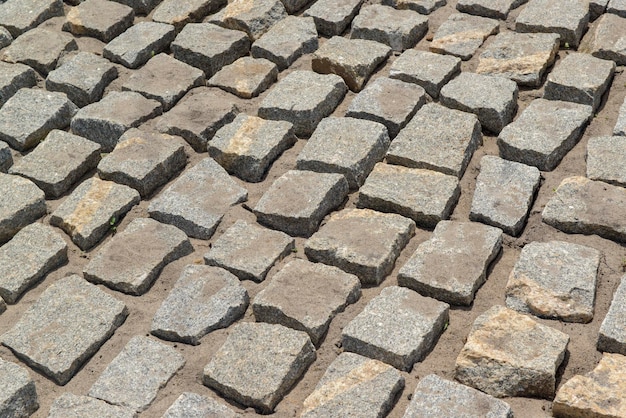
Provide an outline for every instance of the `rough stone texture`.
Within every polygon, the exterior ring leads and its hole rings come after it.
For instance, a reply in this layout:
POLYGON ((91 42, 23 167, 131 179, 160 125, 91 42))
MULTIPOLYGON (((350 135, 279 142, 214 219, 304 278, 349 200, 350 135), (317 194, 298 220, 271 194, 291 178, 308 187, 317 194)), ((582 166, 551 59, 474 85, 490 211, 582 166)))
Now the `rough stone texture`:
POLYGON ((602 137, 591 137, 587 145, 587 177, 592 180, 600 180, 618 186, 626 187, 626 173, 623 169, 626 164, 626 137, 622 136, 604 136, 602 137))
POLYGON ((606 12, 609 13, 615 14, 621 17, 626 17, 626 2, 623 1, 625 0, 610 0, 607 6, 606 12))
POLYGON ((171 224, 182 230, 188 235, 195 238, 207 239, 211 237, 224 214, 230 207, 247 199, 247 191, 236 183, 219 164, 210 158, 205 158, 184 173, 166 189, 150 202, 148 210, 151 217, 161 222, 171 224))
POLYGON ((57 281, 46 289, 35 303, 26 311, 12 328, 0 337, 3 344, 8 347, 24 362, 61 385, 66 384, 80 368, 114 332, 124 321, 129 312, 123 302, 119 301, 77 275, 72 275, 57 281))
POLYGON ((114 1, 104 0, 84 0, 78 6, 74 7, 67 12, 66 18, 66 22, 63 26, 63 30, 69 31, 75 35, 93 37, 105 42, 109 42, 117 36, 121 34, 133 24, 134 14, 134 10, 130 7, 114 1))
POLYGON ((169 408, 165 413, 162 418, 209 418, 213 417, 218 418, 237 418, 241 416, 222 403, 215 401, 214 399, 189 392, 183 392, 169 408))
POLYGON ((497 34, 485 48, 481 54, 476 72, 480 74, 502 76, 509 78, 522 86, 540 87, 546 70, 554 63, 559 47, 559 35, 552 33, 528 33, 505 32, 497 34))
POLYGON ((9 45, 13 40, 13 38, 10 32, 6 28, 2 27, 0 27, 0 49, 4 48, 9 45))
POLYGON ((592 107, 575 103, 542 99, 535 99, 530 104, 519 116, 515 121, 504 128, 500 133, 497 141, 501 157, 510 160, 534 166, 544 171, 550 171, 555 169, 565 155, 574 147, 581 137, 584 129, 592 116, 592 107))
POLYGON ((219 14, 221 25, 231 29, 242 31, 247 33, 251 40, 257 40, 274 25, 281 20, 287 17, 287 12, 281 0, 232 0, 219 14))
POLYGON ((113 360, 102 373, 90 389, 88 395, 95 398, 101 399, 111 404, 131 408, 139 412, 145 410, 155 399, 159 389, 165 386, 168 382, 185 363, 185 358, 174 348, 144 336, 135 336, 129 341, 121 352, 113 360))
POLYGON ((399 134, 392 143, 386 157, 388 163, 401 165, 412 168, 430 169, 461 178, 474 152, 482 143, 481 125, 475 115, 457 110, 447 108, 435 103, 425 105, 419 110, 404 129, 399 134))
POLYGON ((605 13, 609 0, 589 0, 590 21, 594 21, 603 14, 605 13))
POLYGON ((187 265, 174 287, 157 311, 153 319, 150 333, 166 340, 177 341, 194 345, 200 344, 200 339, 215 329, 228 327, 235 321, 242 317, 248 307, 249 299, 247 291, 240 283, 238 278, 227 271, 220 268, 201 265, 187 265))
POLYGON ((6 0, 0 3, 0 25, 6 28, 14 38, 27 31, 37 26, 49 18, 63 15, 63 4, 62 0, 6 0))
POLYGON ((499 30, 499 22, 493 19, 461 13, 452 13, 446 21, 441 24, 435 33, 430 47, 430 51, 440 53, 453 55, 465 60, 470 59, 486 38, 491 35, 496 34, 499 30))
POLYGON ((81 137, 59 130, 53 130, 47 136, 32 152, 26 155, 10 168, 9 172, 30 179, 44 192, 48 198, 58 198, 66 192, 85 174, 97 166, 100 156, 101 145, 81 137))
POLYGON ((344 327, 342 334, 342 345, 345 350, 388 363, 401 370, 410 371, 415 363, 421 361, 436 343, 448 320, 449 305, 429 298, 424 297, 409 289, 395 286, 391 286, 382 290, 380 294, 370 301, 363 311, 344 327))
POLYGON ((208 80, 208 85, 217 87, 243 98, 249 99, 257 96, 277 80, 278 72, 278 67, 272 62, 262 58, 256 59, 249 57, 242 57, 233 63, 225 66, 208 80))
POLYGON ((419 84, 432 98, 438 98, 441 88, 460 72, 461 63, 461 59, 456 57, 411 49, 409 49, 401 54, 392 64, 389 71, 389 77, 393 79, 397 79, 405 82, 419 84))
POLYGON ((139 193, 130 187, 93 177, 86 180, 73 190, 69 197, 63 201, 51 215, 50 224, 64 230, 71 238, 73 242, 83 250, 87 250, 94 246, 109 233, 113 224, 141 200, 139 193))
POLYGON ((10 148, 5 142, 0 141, 0 172, 6 173, 13 163, 13 160, 10 148))
POLYGON ((390 137, 395 137, 398 133, 428 100, 426 93, 423 88, 417 85, 384 77, 379 77, 364 88, 352 101, 346 113, 348 117, 370 120, 385 125, 390 137))
POLYGON ((626 398, 624 394, 626 390, 625 384, 626 378, 626 357, 618 354, 604 354, 598 365, 591 371, 583 375, 576 375, 562 385, 556 395, 553 405, 553 413, 555 417, 621 417, 626 416, 626 398))
POLYGON ((455 206, 460 194, 460 188, 456 177, 429 170, 408 168, 381 163, 377 163, 359 192, 357 207, 373 209, 382 212, 388 212, 397 213, 414 220, 418 226, 433 228, 440 220, 447 219, 455 206))
POLYGON ((592 181, 583 177, 573 176, 564 179, 544 208, 542 216, 544 222, 567 233, 579 233, 588 235, 595 234, 619 242, 626 242, 626 189, 616 186, 608 185, 604 182, 592 181))
POLYGON ((18 231, 46 214, 46 204, 44 199, 45 195, 36 185, 29 180, 17 176, 0 173, 0 194, 3 198, 0 201, 0 244, 4 243, 13 237, 18 231))
POLYGON ((135 13, 147 15, 162 1, 160 0, 112 0, 119 3, 127 5, 127 6, 132 7, 135 13))
POLYGON ((377 162, 382 160, 389 145, 389 136, 384 125, 379 123, 360 119, 341 117, 328 117, 321 121, 304 147, 299 153, 296 163, 297 169, 326 173, 340 173, 346 177, 350 189, 355 190, 361 186, 377 162))
POLYGON ((415 223, 411 220, 396 214, 386 214, 367 209, 345 209, 331 215, 330 219, 305 243, 305 253, 310 260, 336 266, 347 272, 358 276, 363 285, 379 285, 393 268, 397 258, 415 232, 415 223))
POLYGON ((404 378, 397 370, 387 364, 352 353, 343 352, 328 367, 313 392, 304 400, 301 418, 316 418, 357 416, 364 417, 376 417, 385 416, 393 406, 395 397, 404 386, 404 378))
POLYGON ((358 278, 335 267, 303 260, 295 259, 283 267, 279 272, 274 275, 268 285, 255 297, 252 306, 256 321, 282 325, 307 333, 315 345, 321 344, 330 324, 331 320, 349 304, 355 303, 361 295, 361 288, 358 278))
POLYGON ((281 0, 284 5, 284 6, 288 13, 293 14, 294 14, 309 4, 314 0, 281 0))
POLYGON ((517 109, 518 88, 516 83, 505 78, 466 72, 462 73, 452 80, 441 89, 440 96, 441 103, 452 108, 476 114, 483 128, 498 134, 508 124, 512 121, 517 109))
POLYGON ((257 217, 258 222, 291 235, 302 236, 309 236, 316 231, 323 217, 342 203, 348 194, 348 184, 343 175, 334 173, 319 173, 308 171, 290 170, 274 181, 255 206, 253 210, 257 217))
POLYGON ((497 19, 506 20, 510 11, 529 1, 527 0, 459 0, 456 7, 460 12, 497 19))
POLYGON ((412 289, 426 296, 438 299, 449 304, 470 306, 473 301, 476 291, 486 280, 487 271, 490 265, 499 254, 502 246, 502 231, 498 228, 470 222, 441 221, 437 225, 431 238, 420 245, 411 257, 398 272, 398 284, 412 289))
POLYGON ((469 216, 470 220, 485 223, 500 228, 509 235, 517 236, 521 233, 525 224, 536 193, 540 184, 540 173, 537 168, 499 158, 495 156, 484 156, 481 160, 480 172, 476 181, 476 185, 469 216))
POLYGON ((54 401, 50 408, 48 418, 69 418, 92 417, 121 418, 132 418, 136 417, 136 412, 130 409, 110 404, 100 400, 87 396, 79 396, 66 392, 54 401))
POLYGON ((409 10, 401 10, 382 5, 374 4, 363 7, 353 21, 350 36, 351 38, 366 39, 389 45, 394 51, 402 51, 414 47, 417 43, 426 33, 428 29, 428 18, 413 11, 409 10))
POLYGON ((556 33, 560 35, 560 42, 561 46, 568 46, 574 48, 578 47, 583 33, 585 30, 589 21, 589 0, 564 0, 556 2, 549 0, 530 0, 518 16, 515 22, 515 30, 518 32, 531 32, 556 33))
POLYGON ((424 14, 429 14, 442 6, 446 5, 447 1, 445 0, 383 0, 383 4, 389 5, 401 10, 404 9, 413 10, 419 13, 424 14))
POLYGON ((4 417, 19 418, 26 418, 33 414, 39 407, 38 399, 34 382, 30 377, 28 371, 22 367, 14 363, 0 359, 0 415, 4 417))
POLYGON ((610 13, 606 13, 601 16, 590 30, 588 35, 584 39, 579 49, 582 52, 589 53, 598 58, 615 61, 617 65, 626 65, 626 48, 624 45, 626 42, 626 19, 610 13))
POLYGON ((216 11, 227 4, 227 0, 163 0, 160 4, 154 11, 152 18, 155 22, 167 23, 175 26, 179 30, 188 23, 198 21, 207 15, 216 11))
POLYGON ((7 310, 7 306, 3 299, 0 298, 0 314, 6 311, 7 310))
POLYGON ((17 91, 21 89, 35 86, 37 82, 37 76, 35 71, 31 68, 23 64, 13 64, 0 61, 0 107, 2 107, 17 91))
POLYGON ((613 130, 613 135, 626 136, 626 99, 625 99, 619 110, 618 117, 615 126, 613 130))
POLYGON ((203 375, 203 384, 244 405, 253 407, 264 413, 271 413, 277 404, 316 358, 315 349, 306 333, 290 329, 280 325, 244 322, 233 327, 224 344, 215 354, 209 364, 205 367, 203 375))
POLYGON ((154 54, 158 54, 164 51, 175 38, 176 34, 174 26, 167 24, 155 22, 140 22, 127 29, 125 32, 109 42, 103 49, 103 56, 111 61, 121 64, 132 69, 137 68, 146 63, 154 54))
POLYGON ((215 241, 204 257, 206 264, 221 267, 236 275, 240 280, 252 280, 258 282, 263 281, 271 267, 277 262, 292 252, 295 247, 294 239, 279 231, 270 230, 242 220, 238 220, 215 241))
POLYGON ((604 352, 612 352, 626 355, 626 280, 623 276, 619 285, 615 292, 609 309, 600 327, 597 345, 598 350, 604 352))
POLYGON ((256 58, 264 58, 275 63, 281 71, 286 69, 301 56, 315 51, 318 47, 317 31, 313 17, 303 17, 289 16, 276 23, 262 36, 257 41, 252 44, 251 51, 252 56, 256 58))
POLYGON ((376 68, 384 62, 391 53, 391 48, 378 42, 362 39, 350 39, 338 36, 334 36, 328 40, 313 54, 312 67, 313 71, 323 74, 336 74, 342 77, 346 84, 351 90, 356 92, 360 91, 376 68))
POLYGON ((569 339, 567 334, 539 323, 527 316, 501 306, 494 306, 478 317, 473 324, 464 346, 456 360, 455 378, 460 382, 496 397, 515 396, 551 398, 555 395, 556 372, 564 358, 569 339))
POLYGON ((328 37, 339 35, 343 33, 358 12, 364 0, 318 0, 310 7, 304 11, 303 16, 308 16, 313 17, 318 33, 328 37))

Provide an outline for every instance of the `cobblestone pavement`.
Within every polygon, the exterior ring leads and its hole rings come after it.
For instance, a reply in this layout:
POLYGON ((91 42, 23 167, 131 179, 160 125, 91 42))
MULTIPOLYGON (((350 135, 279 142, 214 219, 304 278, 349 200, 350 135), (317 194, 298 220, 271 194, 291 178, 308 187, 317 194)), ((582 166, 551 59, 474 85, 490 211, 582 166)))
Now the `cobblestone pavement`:
POLYGON ((492 417, 595 416, 626 417, 626 2, 615 0, 0 0, 0 417, 232 417, 268 414, 278 417, 492 417))

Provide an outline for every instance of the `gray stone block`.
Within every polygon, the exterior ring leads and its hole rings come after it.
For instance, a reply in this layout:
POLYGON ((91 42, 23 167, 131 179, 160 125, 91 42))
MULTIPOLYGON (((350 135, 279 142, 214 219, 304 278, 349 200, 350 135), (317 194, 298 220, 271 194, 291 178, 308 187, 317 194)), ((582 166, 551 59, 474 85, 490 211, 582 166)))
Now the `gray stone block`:
POLYGON ((515 30, 518 32, 531 32, 556 33, 560 35, 560 42, 561 46, 568 46, 573 48, 577 48, 589 21, 589 0, 566 0, 555 2, 548 0, 530 0, 518 16, 515 22, 515 30))
POLYGON ((438 98, 441 88, 460 72, 461 64, 461 59, 453 56, 409 49, 401 54, 392 64, 389 71, 389 78, 396 79, 409 83, 414 83, 420 85, 432 98, 438 98))
POLYGON ((35 221, 46 214, 46 205, 44 192, 39 189, 36 185, 29 180, 17 176, 0 173, 0 196, 4 197, 0 201, 0 244, 4 243, 13 237, 19 230, 35 221))
POLYGON ((506 20, 510 11, 529 1, 527 0, 459 0, 456 7, 460 12, 497 19, 506 20))
POLYGON ((220 13, 221 21, 221 25, 230 29, 238 30, 247 33, 251 40, 257 40, 274 25, 281 20, 287 17, 287 12, 281 0, 232 0, 220 13))
POLYGON ((87 396, 79 396, 66 392, 55 400, 50 409, 48 418, 89 417, 124 418, 134 418, 138 415, 131 409, 109 404, 107 402, 87 396))
POLYGON ((152 334, 162 339, 196 345, 200 344, 200 339, 212 331, 221 328, 226 328, 243 316, 248 306, 249 300, 247 291, 240 283, 238 278, 232 274, 220 268, 201 265, 187 265, 174 287, 157 311, 152 321, 151 330, 152 334))
POLYGON ((65 385, 83 365, 115 331, 124 321, 129 312, 124 303, 114 298, 77 275, 72 275, 56 281, 48 287, 12 328, 0 337, 2 344, 8 347, 23 361, 31 367, 39 371, 60 385, 65 385))
POLYGON ((150 13, 162 0, 112 0, 119 3, 124 4, 130 7, 132 7, 136 14, 142 14, 146 15, 150 13))
POLYGON ((603 137, 593 137, 589 139, 587 146, 587 154, 586 158, 587 166, 587 177, 592 180, 600 180, 618 186, 626 187, 626 173, 623 169, 626 165, 626 137, 622 136, 605 136, 603 137))
POLYGON ((127 29, 132 26, 134 18, 134 9, 118 2, 106 0, 84 0, 79 5, 74 7, 69 10, 66 16, 66 21, 63 26, 63 30, 68 31, 75 35, 82 36, 88 36, 96 38, 104 42, 109 42, 127 29))
POLYGON ((218 87, 228 92, 243 98, 249 99, 257 96, 277 80, 278 72, 278 67, 272 62, 262 58, 258 59, 250 57, 242 57, 233 63, 225 66, 208 80, 208 85, 218 87))
POLYGON ((391 286, 382 290, 380 294, 370 301, 363 311, 344 327, 342 334, 342 345, 345 350, 385 362, 403 371, 410 371, 415 363, 421 361, 434 346, 448 321, 449 305, 429 298, 424 297, 409 289, 395 286, 391 286))
POLYGON ((63 16, 63 0, 6 0, 0 3, 0 25, 8 29, 12 36, 15 38, 27 31, 37 26, 44 21, 56 16, 63 16))
POLYGON ((212 417, 221 418, 237 418, 241 415, 222 403, 218 402, 211 398, 190 392, 183 392, 168 409, 161 418, 208 418, 212 417))
POLYGON ((10 148, 5 142, 0 141, 0 172, 6 173, 13 163, 13 160, 10 148))
POLYGON ((308 16, 313 17, 318 33, 328 37, 339 35, 343 33, 358 12, 364 0, 318 0, 313 5, 303 12, 303 16, 308 16))
POLYGON ((312 2, 314 0, 281 0, 285 8, 289 14, 293 14, 297 12, 312 2))
POLYGON ((429 49, 433 52, 452 55, 468 61, 488 36, 498 33, 499 29, 499 22, 493 19, 461 13, 452 13, 448 19, 441 24, 435 33, 429 49))
POLYGON ((35 382, 31 379, 27 370, 17 364, 4 360, 0 358, 0 415, 4 417, 19 418, 26 418, 32 415, 39 407, 38 399, 36 391, 35 382))
POLYGON ((2 107, 17 91, 21 89, 35 86, 37 82, 37 76, 35 71, 31 68, 23 64, 13 64, 0 61, 0 107, 2 107))
POLYGON ((615 126, 613 130, 613 135, 626 136, 626 98, 620 107, 618 117, 615 126))
POLYGON ((584 38, 579 50, 580 52, 589 53, 595 57, 607 60, 613 60, 616 64, 621 66, 626 65, 626 48, 623 46, 626 41, 626 19, 611 13, 606 13, 601 16, 589 31, 588 35, 584 38))
POLYGON ((383 4, 389 5, 402 10, 406 9, 415 11, 422 14, 429 14, 443 6, 447 4, 447 0, 383 0, 383 4))
POLYGON ((610 0, 607 6, 606 12, 609 13, 615 14, 621 17, 626 17, 626 2, 623 0, 610 0))
POLYGON ((597 343, 597 348, 599 351, 617 353, 626 355, 626 280, 623 276, 618 287, 614 293, 610 307, 605 317, 602 322, 599 332, 597 343))
POLYGON ((218 10, 227 4, 227 0, 187 0, 183 3, 179 0, 163 0, 154 11, 152 18, 155 22, 159 22, 174 25, 179 31, 190 22, 197 22, 207 15, 212 13, 218 10))
POLYGON ((112 40, 103 48, 103 56, 113 62, 121 64, 131 69, 140 67, 144 64, 154 55, 164 52, 175 38, 176 34, 174 26, 167 24, 155 22, 139 22, 128 29, 123 33, 112 40))
POLYGON ((13 40, 13 38, 11 34, 8 29, 5 28, 0 26, 0 49, 4 48, 9 45, 13 40))

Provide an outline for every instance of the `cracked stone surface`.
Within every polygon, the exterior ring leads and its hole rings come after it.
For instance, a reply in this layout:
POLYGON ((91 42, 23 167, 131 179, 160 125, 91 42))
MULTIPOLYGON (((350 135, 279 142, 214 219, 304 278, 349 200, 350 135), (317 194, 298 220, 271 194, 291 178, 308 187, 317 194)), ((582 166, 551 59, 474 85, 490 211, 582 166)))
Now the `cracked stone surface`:
POLYGON ((98 399, 87 396, 80 396, 69 393, 65 393, 57 398, 51 406, 48 418, 62 418, 78 416, 100 416, 110 418, 132 418, 136 416, 135 412, 131 409, 110 404, 98 399))

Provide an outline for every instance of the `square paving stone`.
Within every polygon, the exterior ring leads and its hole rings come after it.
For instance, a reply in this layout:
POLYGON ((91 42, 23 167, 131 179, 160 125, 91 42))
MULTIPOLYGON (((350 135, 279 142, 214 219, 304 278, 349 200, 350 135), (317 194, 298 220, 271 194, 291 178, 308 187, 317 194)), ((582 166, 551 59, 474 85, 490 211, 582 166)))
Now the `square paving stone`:
POLYGON ((162 418, 209 418, 213 417, 220 418, 237 418, 241 415, 222 403, 208 397, 199 395, 191 392, 183 392, 176 400, 165 413, 162 418))
POLYGON ((331 215, 330 219, 305 243, 305 254, 310 260, 336 266, 347 272, 358 276, 363 285, 379 285, 392 270, 396 260, 400 253, 415 233, 415 224, 412 220, 396 214, 381 213, 368 209, 345 209, 331 215))
POLYGON ((342 332, 342 345, 344 350, 382 361, 404 371, 410 371, 415 363, 421 361, 434 346, 448 321, 449 305, 436 300, 424 297, 409 289, 396 286, 391 286, 382 290, 380 294, 369 302, 361 313, 345 326, 342 332))
POLYGON ((48 198, 58 198, 66 192, 85 174, 97 166, 100 156, 101 145, 81 137, 59 130, 53 130, 47 136, 32 152, 24 156, 14 165, 10 168, 9 172, 30 179, 44 192, 48 198))
POLYGON ((476 72, 485 75, 503 76, 509 78, 522 86, 540 87, 546 70, 554 63, 559 47, 559 35, 552 33, 528 33, 504 32, 496 35, 481 54, 476 72))
POLYGON ((328 330, 331 321, 338 313, 343 312, 347 305, 355 303, 361 295, 361 287, 358 278, 335 267, 303 260, 295 259, 287 264, 277 273, 273 276, 269 283, 255 298, 252 305, 255 318, 258 322, 278 324, 307 333, 315 345, 321 344, 328 330))
POLYGON ((300 417, 307 418, 346 417, 350 416, 369 417, 385 416, 392 408, 397 395, 404 386, 404 377, 394 368, 384 363, 352 353, 344 352, 339 355, 328 367, 312 393, 305 399, 300 417))
POLYGON ((477 180, 469 216, 470 220, 485 223, 500 228, 509 235, 517 236, 522 232, 541 180, 541 174, 537 168, 519 163, 505 160, 495 156, 483 156, 480 163, 480 171, 477 180))
POLYGON ((221 267, 236 275, 241 280, 249 279, 258 282, 263 281, 271 267, 278 261, 290 254, 295 247, 294 239, 279 231, 270 230, 242 220, 238 220, 228 229, 212 244, 211 248, 204 256, 205 264, 221 267))
POLYGON ((429 14, 442 6, 446 5, 447 1, 445 0, 383 0, 383 4, 389 5, 402 10, 406 9, 415 11, 422 14, 429 14))
POLYGON ((617 289, 614 294, 610 307, 605 317, 602 322, 599 332, 597 343, 597 350, 604 352, 611 352, 626 355, 626 280, 623 276, 617 289))
POLYGON ((0 194, 3 198, 0 201, 0 244, 4 243, 13 237, 19 230, 35 221, 39 218, 45 215, 47 211, 44 192, 38 188, 35 184, 28 180, 15 175, 0 173, 0 194))
POLYGON ((626 97, 624 101, 620 107, 617 120, 613 130, 613 135, 626 136, 626 97))
POLYGON ((37 82, 37 74, 33 69, 23 64, 13 64, 0 61, 0 108, 19 90, 23 88, 34 87, 37 82))
POLYGON ((184 168, 187 162, 182 138, 172 136, 164 134, 145 132, 133 127, 123 135, 114 150, 103 158, 98 165, 98 173, 101 179, 114 181, 120 184, 124 184, 137 190, 142 197, 150 196, 156 189, 165 184, 184 168))
POLYGON ((626 137, 621 136, 590 137, 587 147, 587 154, 586 158, 587 166, 587 177, 592 180, 600 180, 618 186, 626 187, 626 173, 623 168, 626 166, 626 137))
POLYGON ((429 95, 434 98, 438 98, 441 88, 460 72, 461 64, 461 59, 453 56, 409 49, 401 54, 392 64, 389 71, 389 78, 396 79, 409 83, 414 83, 419 85, 424 88, 429 95))
POLYGON ((591 106, 569 102, 541 99, 535 99, 530 104, 519 116, 515 121, 504 128, 500 133, 497 141, 501 157, 511 160, 534 166, 544 171, 551 171, 555 169, 567 153, 574 147, 581 137, 586 126, 593 115, 593 110, 591 106))
POLYGON ((232 206, 247 200, 247 191, 236 183, 220 165, 210 158, 205 158, 190 169, 186 171, 152 201, 147 209, 151 217, 161 222, 171 224, 182 230, 188 235, 195 238, 206 239, 210 238, 227 210, 232 206))
POLYGON ((139 412, 145 410, 155 399, 159 389, 165 386, 168 381, 185 365, 185 358, 174 348, 144 336, 134 336, 107 367, 89 390, 89 396, 106 401, 108 403, 134 409, 139 412))
POLYGON ((85 251, 97 244, 111 229, 111 225, 115 223, 135 205, 139 203, 140 199, 139 193, 130 187, 92 177, 79 185, 70 195, 52 214, 50 224, 64 230, 71 238, 73 242, 85 251))
POLYGON ((319 173, 308 171, 290 170, 274 181, 255 206, 253 210, 259 223, 287 233, 291 235, 308 237, 316 231, 322 219, 331 211, 336 208, 344 201, 348 194, 348 184, 343 175, 335 173, 319 173))
POLYGON ((204 370, 203 383, 226 397, 234 400, 243 405, 253 407, 263 413, 270 413, 315 359, 316 355, 314 347, 306 333, 288 328, 280 325, 243 322, 233 327, 222 347, 218 350, 204 370))
POLYGON ((339 35, 343 33, 358 12, 364 0, 318 0, 310 7, 303 12, 303 16, 308 16, 313 17, 318 32, 321 35, 329 37, 339 35))
POLYGON ((86 0, 81 2, 78 6, 71 8, 66 15, 66 22, 63 26, 63 30, 69 31, 75 35, 93 37, 105 42, 109 42, 117 36, 121 34, 133 24, 134 16, 134 9, 118 2, 105 0, 86 0))
POLYGON ((248 182, 259 182, 263 180, 267 171, 272 163, 287 149, 295 144, 296 138, 293 132, 293 126, 290 122, 265 120, 258 117, 239 113, 233 122, 221 128, 208 144, 208 152, 226 171, 248 182))
POLYGON ((328 40, 313 54, 312 67, 313 71, 322 74, 336 74, 341 76, 351 90, 357 92, 361 90, 375 69, 384 63, 391 53, 391 48, 381 43, 369 40, 361 39, 350 39, 339 36, 334 36, 328 40))
POLYGON ((464 346, 456 360, 455 377, 459 382, 496 397, 516 396, 546 398, 550 399, 555 395, 556 372, 564 358, 569 339, 567 334, 539 323, 527 316, 502 306, 494 306, 478 317, 473 324, 464 346))
POLYGON ((452 55, 468 61, 488 36, 498 33, 499 29, 499 22, 493 19, 461 13, 453 13, 439 27, 436 31, 429 48, 433 52, 452 55))
POLYGON ((580 52, 590 53, 595 57, 607 60, 613 60, 616 64, 621 66, 626 65, 626 48, 623 46, 626 41, 626 19, 610 13, 607 13, 602 15, 590 30, 588 35, 584 38, 580 48, 580 52))
POLYGON ((378 163, 366 180, 359 192, 357 207, 362 208, 368 208, 383 212, 397 213, 414 220, 418 226, 433 228, 440 221, 449 217, 460 195, 460 190, 458 178, 430 170, 409 168, 382 163, 378 163))
POLYGON ((463 72, 448 83, 441 89, 440 96, 441 103, 452 108, 476 114, 483 128, 492 132, 498 133, 513 120, 517 109, 518 88, 516 83, 505 78, 466 72, 463 72))
POLYGON ((227 4, 227 0, 184 0, 182 3, 181 0, 163 0, 160 4, 154 11, 151 18, 156 22, 166 23, 176 26, 178 31, 188 23, 198 21, 207 15, 218 10, 227 4))
POLYGON ((0 3, 0 26, 7 28, 14 38, 35 27, 46 20, 56 16, 63 16, 63 0, 6 0, 0 3))
POLYGON ((233 63, 225 66, 208 80, 208 85, 218 87, 228 92, 243 98, 249 99, 257 96, 277 80, 278 72, 278 67, 272 62, 262 58, 258 59, 247 57, 242 57, 233 63))
POLYGON ((531 32, 556 33, 560 35, 560 42, 561 46, 568 46, 573 48, 577 48, 589 21, 589 0, 564 0, 556 2, 549 0, 530 0, 518 16, 515 22, 515 30, 518 32, 531 32))
POLYGON ((174 287, 157 311, 153 319, 150 333, 162 339, 196 345, 200 344, 200 339, 212 331, 221 328, 226 328, 244 315, 249 303, 249 299, 247 291, 240 283, 238 278, 222 268, 199 265, 187 265, 174 287))
POLYGON ((256 58, 264 58, 275 63, 281 71, 287 68, 301 56, 315 51, 318 47, 317 31, 314 19, 311 17, 303 17, 289 16, 276 23, 251 46, 251 55, 256 58))
POLYGON ((39 404, 36 390, 35 383, 31 378, 27 370, 21 366, 12 362, 6 361, 0 358, 0 415, 7 417, 23 418, 31 416, 39 408, 39 404))
POLYGON ((131 409, 109 404, 109 403, 87 396, 78 396, 71 393, 65 393, 54 401, 50 408, 48 418, 88 417, 125 418, 132 418, 136 417, 136 413, 131 409))
POLYGON ((506 20, 510 11, 529 1, 527 0, 459 0, 456 7, 460 12, 497 19, 506 20))
POLYGON ((146 63, 154 54, 158 54, 165 51, 175 38, 176 34, 174 26, 167 24, 155 22, 139 22, 128 29, 123 33, 112 40, 103 48, 103 56, 113 62, 121 64, 132 69, 137 68, 146 63))
POLYGON ((60 385, 65 385, 83 365, 115 331, 124 321, 128 313, 125 304, 84 280, 79 275, 72 275, 57 281, 48 287, 12 328, 0 337, 3 344, 8 347, 24 362, 45 375, 60 385))
POLYGON ((10 148, 5 142, 0 141, 0 172, 6 173, 13 163, 13 160, 10 148))
POLYGON ((435 103, 429 103, 419 110, 404 129, 402 129, 391 145, 387 153, 386 159, 388 163, 401 165, 412 168, 430 169, 461 178, 474 152, 483 143, 480 123, 475 115, 457 110, 447 108, 435 103))
POLYGON ((86 106, 79 110, 71 122, 71 129, 73 133, 91 140, 100 144, 103 152, 111 152, 118 142, 120 137, 129 129, 138 126, 142 123, 161 114, 163 106, 157 100, 149 99, 136 92, 124 92, 112 91, 99 101, 86 106))
POLYGON ((322 173, 326 172, 343 174, 347 179, 350 189, 355 190, 361 186, 377 162, 382 160, 389 145, 389 136, 384 125, 376 122, 360 119, 341 117, 328 117, 321 121, 306 144, 297 157, 296 166, 298 170, 309 170, 322 173))
POLYGON ((543 242, 532 242, 523 247, 521 254, 510 275, 506 289, 506 306, 523 313, 529 313, 542 318, 558 319, 562 321, 588 323, 593 319, 596 282, 601 253, 593 248, 559 241, 543 242))
POLYGON ((274 25, 281 20, 287 17, 287 12, 281 0, 231 0, 227 6, 220 12, 221 26, 236 30, 242 31, 247 33, 251 40, 256 40, 269 30, 274 25))
POLYGON ((398 284, 416 291, 425 296, 435 298, 450 304, 470 306, 473 301, 476 291, 486 280, 487 271, 490 265, 499 254, 502 246, 502 231, 497 228, 476 223, 470 222, 440 221, 437 225, 431 238, 420 245, 411 257, 402 267, 398 273, 398 284))
POLYGON ((426 102, 428 98, 423 88, 417 85, 385 77, 379 77, 364 88, 352 101, 346 113, 348 117, 370 120, 385 125, 390 137, 395 137, 399 132, 426 102))
POLYGON ((348 89, 342 78, 334 74, 318 74, 311 71, 298 70, 290 73, 273 87, 261 103, 257 114, 264 119, 277 120, 286 120, 294 125, 296 136, 310 136, 323 118, 330 115, 342 100, 348 89))

